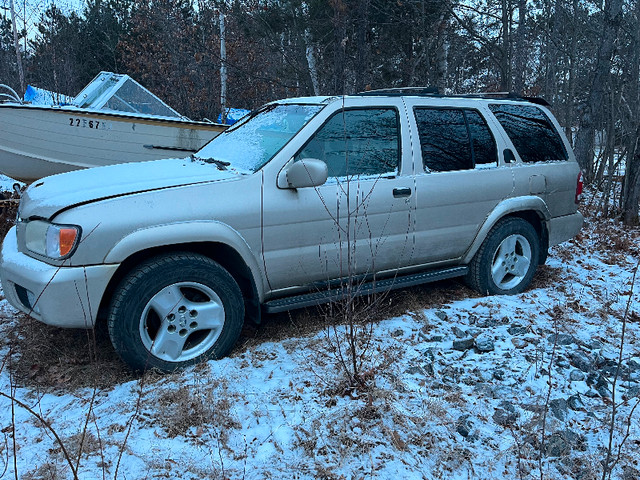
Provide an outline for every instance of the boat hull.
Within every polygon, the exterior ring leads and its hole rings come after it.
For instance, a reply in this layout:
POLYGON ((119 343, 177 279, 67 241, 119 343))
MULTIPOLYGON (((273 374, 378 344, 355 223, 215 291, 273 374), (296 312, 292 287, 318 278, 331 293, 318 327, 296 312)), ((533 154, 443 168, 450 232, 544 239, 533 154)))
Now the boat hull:
POLYGON ((175 157, 184 157, 198 150, 226 128, 222 125, 100 112, 90 112, 76 108, 54 107, 38 107, 27 105, 1 104, 0 109, 0 172, 12 178, 29 183, 45 176, 85 168, 131 162, 136 162, 175 157))

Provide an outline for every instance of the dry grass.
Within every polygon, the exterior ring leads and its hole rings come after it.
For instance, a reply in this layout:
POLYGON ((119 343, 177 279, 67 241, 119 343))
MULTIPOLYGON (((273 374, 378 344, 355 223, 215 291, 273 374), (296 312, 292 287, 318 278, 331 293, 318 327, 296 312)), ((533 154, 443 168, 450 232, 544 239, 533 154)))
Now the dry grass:
POLYGON ((183 385, 177 389, 173 388, 160 393, 155 403, 156 407, 155 421, 159 422, 169 437, 184 436, 191 434, 196 437, 202 437, 205 433, 204 428, 209 429, 212 425, 216 429, 215 437, 219 437, 222 442, 226 443, 229 431, 240 426, 231 414, 231 404, 226 383, 220 379, 212 379, 201 388, 193 385, 183 385))
POLYGON ((23 314, 18 314, 18 320, 9 333, 10 340, 13 344, 13 380, 19 386, 35 387, 42 390, 53 389, 73 389, 85 387, 107 388, 137 378, 117 356, 106 333, 99 330, 64 329, 48 326, 23 314))

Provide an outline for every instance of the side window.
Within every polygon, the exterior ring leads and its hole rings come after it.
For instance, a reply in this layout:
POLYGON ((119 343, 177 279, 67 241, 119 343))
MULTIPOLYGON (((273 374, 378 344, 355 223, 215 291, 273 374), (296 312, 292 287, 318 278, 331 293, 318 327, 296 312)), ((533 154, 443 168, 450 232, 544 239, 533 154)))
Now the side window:
POLYGON ((466 109, 416 108, 415 113, 419 134, 424 165, 431 171, 447 171, 471 169, 477 166, 497 165, 497 150, 495 141, 483 117, 476 110, 466 109))
POLYGON ((465 114, 467 120, 472 141, 472 146, 475 165, 483 168, 492 165, 497 165, 497 148, 495 140, 485 120, 477 111, 471 110, 465 110, 465 114))
POLYGON ((323 160, 328 166, 329 177, 342 177, 356 175, 377 175, 397 172, 399 163, 399 123, 397 110, 390 108, 368 108, 366 109, 352 109, 340 111, 330 118, 295 157, 295 161, 305 158, 317 158, 323 160))
POLYGON ((415 113, 421 147, 424 166, 433 171, 444 171, 472 169, 473 165, 470 141, 463 111, 459 109, 416 108, 415 113))
POLYGON ((508 135, 523 161, 524 162, 533 162, 567 160, 568 156, 563 143, 555 128, 543 111, 535 106, 499 104, 494 104, 489 107, 496 117, 508 135))

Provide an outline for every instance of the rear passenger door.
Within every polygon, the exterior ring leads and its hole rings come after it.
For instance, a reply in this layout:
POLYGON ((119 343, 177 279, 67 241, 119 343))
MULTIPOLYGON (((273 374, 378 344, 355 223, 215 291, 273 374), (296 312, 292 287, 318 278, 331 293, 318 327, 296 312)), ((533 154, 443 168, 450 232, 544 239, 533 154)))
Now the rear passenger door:
POLYGON ((458 108, 421 105, 407 101, 414 132, 419 142, 417 150, 416 169, 416 262, 423 264, 453 260, 462 256, 470 246, 481 226, 489 214, 501 200, 511 195, 513 188, 513 179, 510 167, 498 166, 498 147, 503 145, 497 141, 490 129, 481 110, 462 106, 458 108))

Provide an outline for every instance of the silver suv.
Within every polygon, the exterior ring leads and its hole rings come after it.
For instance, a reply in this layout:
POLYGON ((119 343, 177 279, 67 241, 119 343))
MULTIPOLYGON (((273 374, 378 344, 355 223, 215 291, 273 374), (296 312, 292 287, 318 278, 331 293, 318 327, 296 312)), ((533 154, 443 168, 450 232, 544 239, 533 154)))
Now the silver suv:
POLYGON ((545 261, 548 247, 576 236, 584 218, 576 211, 582 187, 580 172, 572 151, 556 120, 540 100, 479 96, 441 96, 414 90, 385 90, 344 97, 300 98, 270 103, 218 137, 191 158, 109 166, 48 177, 29 186, 22 199, 16 227, 9 232, 2 247, 1 276, 5 297, 17 308, 46 323, 63 327, 90 327, 105 320, 116 351, 134 369, 156 368, 170 370, 229 353, 245 320, 260 321, 261 311, 276 312, 342 298, 345 279, 353 280, 349 295, 364 294, 459 276, 482 294, 515 294, 528 287, 537 266, 545 261))

